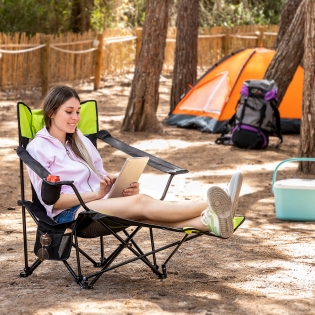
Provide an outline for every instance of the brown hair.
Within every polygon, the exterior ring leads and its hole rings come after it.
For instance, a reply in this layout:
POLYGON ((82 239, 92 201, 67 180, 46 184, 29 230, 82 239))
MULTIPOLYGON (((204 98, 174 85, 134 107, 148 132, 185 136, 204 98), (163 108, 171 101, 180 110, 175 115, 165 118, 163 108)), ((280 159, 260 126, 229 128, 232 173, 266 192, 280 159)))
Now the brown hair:
MULTIPOLYGON (((46 127, 49 132, 51 125, 51 117, 60 107, 62 105, 70 99, 73 98, 77 99, 80 103, 80 98, 75 90, 67 86, 55 86, 47 93, 44 99, 43 104, 43 114, 46 127)), ((77 132, 72 133, 67 133, 66 138, 73 152, 82 160, 87 163, 94 172, 99 176, 99 175, 90 156, 81 139, 78 137, 77 132)))

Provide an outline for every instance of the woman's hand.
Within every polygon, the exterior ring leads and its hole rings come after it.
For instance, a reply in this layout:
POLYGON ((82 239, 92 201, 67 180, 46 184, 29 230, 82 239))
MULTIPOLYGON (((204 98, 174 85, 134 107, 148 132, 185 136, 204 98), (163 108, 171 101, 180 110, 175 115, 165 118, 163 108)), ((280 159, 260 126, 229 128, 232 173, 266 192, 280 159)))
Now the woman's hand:
POLYGON ((135 182, 131 184, 130 183, 130 187, 123 190, 123 194, 124 198, 126 196, 130 196, 134 195, 139 194, 139 183, 135 182))
POLYGON ((111 174, 107 174, 101 181, 100 179, 100 187, 98 191, 96 191, 97 197, 97 199, 100 199, 107 195, 111 188, 117 177, 111 174))

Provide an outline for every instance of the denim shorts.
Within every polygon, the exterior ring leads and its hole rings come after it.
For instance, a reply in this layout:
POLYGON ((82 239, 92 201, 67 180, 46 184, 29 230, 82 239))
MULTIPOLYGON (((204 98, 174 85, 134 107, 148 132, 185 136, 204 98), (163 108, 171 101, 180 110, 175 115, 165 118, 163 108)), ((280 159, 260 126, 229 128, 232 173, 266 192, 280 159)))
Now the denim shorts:
POLYGON ((78 205, 73 207, 62 211, 61 213, 54 217, 54 220, 59 224, 73 221, 75 217, 75 215, 77 211, 81 206, 82 205, 78 205))

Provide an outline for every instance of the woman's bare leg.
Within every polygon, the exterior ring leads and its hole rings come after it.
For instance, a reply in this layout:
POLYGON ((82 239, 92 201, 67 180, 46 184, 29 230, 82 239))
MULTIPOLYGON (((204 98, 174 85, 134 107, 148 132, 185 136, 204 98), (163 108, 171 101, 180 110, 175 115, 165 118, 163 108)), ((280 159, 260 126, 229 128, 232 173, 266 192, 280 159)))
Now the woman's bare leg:
POLYGON ((233 205, 230 196, 222 189, 218 187, 210 187, 207 192, 207 201, 163 201, 154 199, 147 195, 140 194, 126 197, 105 199, 98 200, 87 203, 88 207, 98 212, 127 219, 134 220, 180 228, 187 227, 193 227, 197 229, 205 231, 209 229, 215 234, 224 238, 230 237, 233 232, 233 205))
POLYGON ((103 199, 94 201, 87 203, 87 206, 95 211, 106 214, 132 220, 148 220, 152 222, 173 223, 189 220, 200 216, 201 212, 207 208, 207 201, 163 201, 155 199, 147 195, 139 194, 139 195, 117 198, 103 199))
MULTIPOLYGON (((147 195, 140 194, 133 196, 98 200, 87 203, 87 206, 95 211, 106 214, 132 220, 136 220, 152 224, 168 226, 177 228, 188 227, 193 227, 203 231, 207 231, 208 227, 202 223, 200 216, 201 212, 207 208, 207 201, 163 201, 155 199, 147 195)), ((78 211, 77 214, 85 209, 81 207, 78 211)))

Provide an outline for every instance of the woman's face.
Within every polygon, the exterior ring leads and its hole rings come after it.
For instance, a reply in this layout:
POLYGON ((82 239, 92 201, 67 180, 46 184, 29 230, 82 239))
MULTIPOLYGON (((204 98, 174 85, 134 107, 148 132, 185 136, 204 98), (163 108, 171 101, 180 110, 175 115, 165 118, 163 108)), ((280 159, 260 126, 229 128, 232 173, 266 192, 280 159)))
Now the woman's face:
POLYGON ((51 125, 49 131, 50 134, 58 139, 64 143, 67 132, 68 133, 74 133, 76 129, 78 123, 80 119, 80 103, 77 99, 73 97, 60 106, 58 110, 51 116, 51 125))

